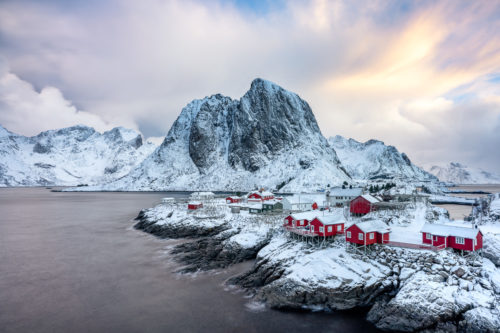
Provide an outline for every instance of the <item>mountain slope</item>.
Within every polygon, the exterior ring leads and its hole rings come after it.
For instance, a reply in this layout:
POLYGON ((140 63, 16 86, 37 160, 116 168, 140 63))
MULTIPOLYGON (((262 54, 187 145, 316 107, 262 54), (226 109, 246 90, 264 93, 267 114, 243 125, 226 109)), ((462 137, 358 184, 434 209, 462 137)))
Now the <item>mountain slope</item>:
POLYGON ((458 184, 500 184, 500 175, 482 170, 483 169, 469 167, 463 164, 455 162, 452 162, 447 165, 443 166, 434 165, 428 168, 429 172, 433 174, 441 180, 441 181, 458 184))
POLYGON ((151 143, 143 144, 141 135, 135 131, 119 127, 103 133, 96 132, 93 128, 82 126, 77 126, 56 130, 46 131, 32 137, 27 137, 12 133, 0 126, 0 186, 26 186, 59 185, 98 184, 116 179, 126 174, 154 150, 155 146, 151 143))
POLYGON ((309 105, 297 95, 287 91, 273 83, 261 79, 257 79, 252 82, 250 89, 239 101, 220 95, 215 95, 191 102, 184 108, 160 147, 128 175, 117 181, 102 187, 106 190, 192 190, 199 189, 222 190, 242 190, 260 186, 274 188, 279 185, 283 186, 283 190, 299 190, 315 188, 330 183, 339 183, 350 178, 342 168, 335 152, 322 135, 309 105))
POLYGON ((361 180, 388 179, 395 178, 405 180, 436 180, 435 177, 422 169, 411 163, 406 154, 400 152, 393 146, 387 146, 383 142, 375 140, 370 140, 364 143, 359 142, 353 139, 347 139, 338 135, 328 139, 329 143, 336 151, 341 162, 348 172, 354 179, 361 180))

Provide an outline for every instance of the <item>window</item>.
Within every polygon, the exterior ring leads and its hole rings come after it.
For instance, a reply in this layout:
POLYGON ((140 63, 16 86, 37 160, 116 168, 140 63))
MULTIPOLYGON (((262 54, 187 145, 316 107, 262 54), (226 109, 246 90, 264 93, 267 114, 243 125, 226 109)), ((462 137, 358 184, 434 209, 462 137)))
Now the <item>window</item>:
POLYGON ((464 244, 465 242, 464 238, 462 237, 456 237, 455 239, 457 244, 464 244))
POLYGON ((337 231, 340 231, 338 232, 342 231, 342 226, 340 225, 337 226, 337 231))
POLYGON ((374 239, 374 233, 369 233, 369 238, 370 240, 374 239))
POLYGON ((314 232, 314 227, 315 226, 311 225, 311 232, 314 232))
POLYGON ((324 227, 319 227, 319 231, 322 232, 324 232, 324 227))
POLYGON ((332 232, 332 226, 328 226, 328 232, 332 232))
POLYGON ((430 233, 426 233, 426 239, 430 240, 432 237, 430 233))
POLYGON ((474 247, 478 246, 477 245, 477 239, 474 239, 474 247))
POLYGON ((349 231, 347 231, 347 238, 351 238, 351 232, 349 231))
POLYGON ((363 240, 363 234, 361 233, 358 234, 358 239, 361 240, 363 240))

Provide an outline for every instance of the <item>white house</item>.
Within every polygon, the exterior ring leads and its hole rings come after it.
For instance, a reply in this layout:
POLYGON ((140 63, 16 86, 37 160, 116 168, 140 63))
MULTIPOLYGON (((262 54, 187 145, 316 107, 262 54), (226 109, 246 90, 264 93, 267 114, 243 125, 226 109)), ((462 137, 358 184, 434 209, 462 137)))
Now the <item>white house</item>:
POLYGON ((327 190, 327 195, 328 203, 330 207, 341 207, 349 204, 350 200, 351 201, 362 194, 363 190, 362 188, 346 188, 344 189, 340 187, 330 189, 329 194, 327 190))

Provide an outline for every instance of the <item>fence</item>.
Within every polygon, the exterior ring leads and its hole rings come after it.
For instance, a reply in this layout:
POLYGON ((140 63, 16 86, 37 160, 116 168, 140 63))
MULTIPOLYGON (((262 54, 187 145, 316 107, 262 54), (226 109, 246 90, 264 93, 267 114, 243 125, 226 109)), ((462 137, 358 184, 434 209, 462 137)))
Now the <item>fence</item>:
POLYGON ((423 244, 415 244, 411 243, 397 242, 391 241, 387 243, 386 244, 386 245, 396 247, 409 248, 416 249, 431 250, 436 252, 439 251, 443 250, 445 248, 444 244, 438 245, 440 246, 435 246, 423 244))

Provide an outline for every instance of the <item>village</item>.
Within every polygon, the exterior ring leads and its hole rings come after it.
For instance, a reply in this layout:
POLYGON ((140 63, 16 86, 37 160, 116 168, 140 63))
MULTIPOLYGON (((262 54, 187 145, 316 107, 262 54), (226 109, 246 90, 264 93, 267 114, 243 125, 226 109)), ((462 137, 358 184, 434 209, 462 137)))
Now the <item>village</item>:
MULTIPOLYGON (((429 207, 429 195, 418 192, 408 195, 384 195, 368 194, 362 187, 327 187, 325 191, 313 193, 301 193, 282 195, 277 195, 263 189, 251 191, 245 195, 220 196, 210 192, 193 192, 186 204, 187 213, 202 217, 216 217, 221 208, 229 208, 232 214, 241 214, 251 218, 251 216, 282 218, 281 228, 289 238, 320 246, 324 246, 337 237, 345 238, 346 246, 354 251, 366 250, 376 244, 384 246, 436 251, 450 249, 464 255, 479 254, 483 246, 483 234, 477 224, 454 223, 450 220, 443 220, 438 223, 430 223, 424 219, 417 227, 407 228, 397 224, 391 226, 381 221, 380 214, 387 216, 396 215, 418 204, 429 207)), ((174 203, 174 198, 164 198, 162 203, 174 203)))

